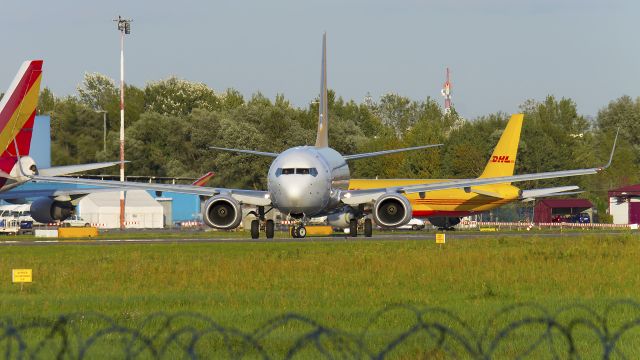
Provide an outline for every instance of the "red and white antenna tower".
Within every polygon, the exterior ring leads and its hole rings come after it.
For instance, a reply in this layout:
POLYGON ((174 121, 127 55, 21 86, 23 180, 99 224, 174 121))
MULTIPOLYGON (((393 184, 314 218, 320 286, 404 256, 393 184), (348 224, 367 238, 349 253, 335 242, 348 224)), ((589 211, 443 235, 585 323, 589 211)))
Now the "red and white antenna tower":
POLYGON ((445 114, 449 114, 451 110, 451 93, 450 72, 448 66, 446 69, 446 81, 443 86, 443 88, 441 91, 442 96, 445 98, 444 104, 444 108, 445 114))

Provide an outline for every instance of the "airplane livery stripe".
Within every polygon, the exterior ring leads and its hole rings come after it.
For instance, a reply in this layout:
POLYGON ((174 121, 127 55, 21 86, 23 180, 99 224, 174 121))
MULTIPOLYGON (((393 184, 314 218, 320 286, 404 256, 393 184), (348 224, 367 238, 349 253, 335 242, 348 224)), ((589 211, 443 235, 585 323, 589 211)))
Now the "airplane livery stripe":
POLYGON ((5 102, 3 100, 4 106, 0 111, 0 129, 4 129, 7 123, 11 117, 19 107, 25 95, 36 85, 37 85, 39 92, 39 83, 41 76, 42 60, 30 62, 15 87, 8 90, 10 91, 4 95, 8 97, 5 102))
MULTIPOLYGON (((37 105, 40 86, 41 74, 39 71, 35 80, 31 85, 23 99, 21 94, 19 95, 21 101, 15 108, 13 112, 9 118, 0 122, 2 129, 0 132, 0 151, 5 152, 9 145, 18 134, 30 118, 35 115, 35 110, 37 105)), ((17 94, 15 92, 12 97, 17 94)))

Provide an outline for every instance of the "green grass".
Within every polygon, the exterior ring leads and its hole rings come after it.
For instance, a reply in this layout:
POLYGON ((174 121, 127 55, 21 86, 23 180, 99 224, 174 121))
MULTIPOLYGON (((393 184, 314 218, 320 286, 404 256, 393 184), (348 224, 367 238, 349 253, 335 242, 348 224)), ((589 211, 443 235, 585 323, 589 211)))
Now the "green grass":
MULTIPOLYGON (((226 326, 250 332, 272 318, 286 312, 300 313, 326 326, 358 335, 364 329, 375 312, 393 304, 440 307, 453 311, 479 333, 498 309, 517 303, 536 303, 552 311, 577 302, 600 312, 617 299, 640 299, 640 240, 637 235, 587 235, 583 237, 531 238, 498 235, 494 238, 450 240, 442 248, 430 241, 353 241, 282 243, 240 243, 67 246, 2 247, 0 253, 0 308, 3 315, 15 319, 52 318, 61 313, 102 313, 127 326, 138 327, 145 317, 155 312, 199 312, 226 326), (23 289, 11 283, 11 268, 33 268, 35 281, 23 289)), ((367 339, 367 348, 378 351, 396 335, 416 322, 407 311, 395 311, 376 322, 367 339)), ((291 346, 293 338, 308 329, 303 325, 281 326, 267 341, 270 353, 281 353, 291 346)), ((438 352, 422 352, 428 341, 418 335, 393 354, 401 358, 440 356, 438 352)), ((498 354, 511 357, 542 329, 520 330, 498 354)), ((640 357, 638 330, 622 347, 629 358, 640 357)), ((616 313, 613 328, 640 312, 625 308, 616 313)), ((598 345, 589 334, 578 342, 594 354, 598 354, 598 345)), ((97 323, 87 322, 86 331, 99 328, 97 323)), ((503 325, 517 318, 514 312, 511 319, 501 319, 503 325)), ((203 351, 211 356, 214 347, 206 347, 203 351)))

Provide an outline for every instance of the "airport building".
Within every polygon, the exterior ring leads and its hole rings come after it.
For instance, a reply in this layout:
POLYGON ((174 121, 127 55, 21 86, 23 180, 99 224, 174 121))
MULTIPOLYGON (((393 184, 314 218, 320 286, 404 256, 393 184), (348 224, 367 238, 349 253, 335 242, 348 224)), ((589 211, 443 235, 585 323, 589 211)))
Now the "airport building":
POLYGON ((618 188, 608 191, 609 203, 609 214, 612 215, 614 224, 640 224, 640 184, 618 188))

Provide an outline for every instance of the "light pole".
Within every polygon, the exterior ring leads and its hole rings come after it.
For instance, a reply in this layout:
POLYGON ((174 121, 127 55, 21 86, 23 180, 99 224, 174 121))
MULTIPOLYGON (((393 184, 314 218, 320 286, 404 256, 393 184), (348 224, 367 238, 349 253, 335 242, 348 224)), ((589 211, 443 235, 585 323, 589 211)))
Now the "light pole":
POLYGON ((103 110, 96 110, 97 113, 102 113, 103 115, 103 151, 106 155, 106 135, 107 111, 103 110))
MULTIPOLYGON (((120 16, 113 21, 117 22, 117 28, 120 33, 120 43, 121 47, 120 58, 120 119, 121 117, 120 126, 120 181, 125 182, 124 155, 124 36, 130 34, 130 24, 133 19, 124 19, 120 16)), ((120 191, 120 229, 125 229, 125 191, 120 191)))

